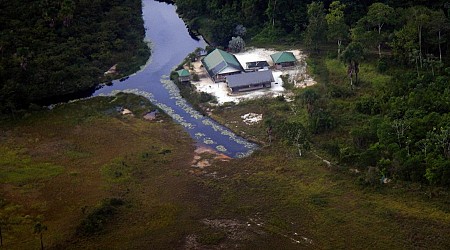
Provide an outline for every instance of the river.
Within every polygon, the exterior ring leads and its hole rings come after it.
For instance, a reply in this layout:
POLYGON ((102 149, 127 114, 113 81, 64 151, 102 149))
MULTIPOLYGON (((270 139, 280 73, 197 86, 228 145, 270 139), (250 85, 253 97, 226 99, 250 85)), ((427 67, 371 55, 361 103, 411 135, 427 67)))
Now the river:
POLYGON ((105 86, 95 91, 94 96, 109 95, 122 91, 123 92, 135 93, 144 96, 164 111, 185 128, 188 133, 199 143, 205 145, 233 158, 248 157, 258 146, 236 135, 228 129, 193 109, 179 94, 179 90, 175 84, 169 80, 169 75, 172 69, 180 63, 190 53, 199 47, 204 48, 207 43, 200 37, 196 39, 192 38, 184 22, 176 13, 176 6, 169 4, 152 0, 143 0, 143 16, 146 33, 145 39, 151 43, 152 55, 144 67, 124 81, 115 80, 111 86, 105 86))

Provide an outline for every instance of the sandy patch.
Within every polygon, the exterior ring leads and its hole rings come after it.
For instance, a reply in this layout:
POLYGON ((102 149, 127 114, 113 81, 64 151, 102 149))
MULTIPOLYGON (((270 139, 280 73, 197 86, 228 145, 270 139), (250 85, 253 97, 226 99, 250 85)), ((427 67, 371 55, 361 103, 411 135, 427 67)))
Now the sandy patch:
MULTIPOLYGON (((194 72, 199 76, 200 80, 192 83, 196 87, 198 91, 206 92, 215 96, 219 104, 223 104, 227 102, 231 102, 238 103, 244 100, 265 97, 274 97, 288 94, 284 87, 282 85, 281 75, 289 74, 289 79, 297 87, 305 87, 313 85, 316 83, 306 72, 306 55, 299 50, 293 50, 289 52, 292 52, 298 60, 298 65, 294 68, 283 70, 272 70, 275 82, 274 81, 270 89, 263 89, 231 95, 224 82, 214 83, 209 77, 206 71, 199 61, 193 63, 194 72)), ((246 62, 255 61, 267 61, 272 66, 270 55, 279 51, 277 51, 268 49, 254 48, 234 55, 242 65, 245 66, 246 62)))
POLYGON ((251 125, 259 123, 262 119, 262 114, 250 113, 248 113, 243 115, 240 117, 244 120, 242 121, 248 125, 251 125))
POLYGON ((121 112, 122 115, 128 115, 133 116, 132 110, 131 112, 130 110, 125 108, 125 110, 124 108, 121 112))
POLYGON ((117 64, 116 64, 112 66, 108 71, 104 72, 105 77, 107 75, 113 75, 117 74, 117 64))
MULTIPOLYGON (((192 163, 191 161, 191 166, 195 168, 203 169, 210 166, 215 161, 228 161, 232 158, 215 150, 205 145, 201 145, 199 144, 194 152, 194 157, 192 163)), ((206 172, 202 172, 203 175, 206 172)))
POLYGON ((155 111, 152 111, 144 115, 143 117, 145 120, 152 121, 156 119, 158 114, 159 114, 159 111, 157 110, 153 110, 155 111))

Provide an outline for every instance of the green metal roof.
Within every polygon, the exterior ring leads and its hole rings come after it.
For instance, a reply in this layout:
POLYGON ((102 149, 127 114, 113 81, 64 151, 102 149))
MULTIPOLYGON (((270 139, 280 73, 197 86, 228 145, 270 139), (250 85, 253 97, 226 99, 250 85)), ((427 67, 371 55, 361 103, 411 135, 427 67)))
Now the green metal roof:
POLYGON ((279 52, 271 55, 270 55, 274 63, 281 63, 290 62, 294 62, 297 60, 292 52, 279 52))
POLYGON ((181 70, 176 71, 179 76, 181 77, 190 76, 190 75, 189 71, 185 69, 181 69, 181 70))
POLYGON ((213 51, 204 58, 202 60, 203 65, 211 76, 215 76, 223 70, 229 67, 236 69, 236 71, 244 71, 244 70, 239 62, 234 55, 219 49, 216 49, 213 51))

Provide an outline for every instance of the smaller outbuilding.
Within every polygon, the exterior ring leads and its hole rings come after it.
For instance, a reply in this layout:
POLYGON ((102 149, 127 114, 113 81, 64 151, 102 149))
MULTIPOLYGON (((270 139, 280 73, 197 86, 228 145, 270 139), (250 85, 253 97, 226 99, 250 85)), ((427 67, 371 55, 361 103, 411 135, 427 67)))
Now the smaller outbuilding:
POLYGON ((179 82, 189 82, 191 80, 191 76, 189 71, 186 69, 182 69, 175 72, 178 74, 178 78, 179 82))
POLYGON ((231 93, 237 93, 241 92, 254 90, 266 88, 270 88, 271 84, 274 80, 273 75, 271 70, 266 70, 262 71, 258 71, 239 74, 234 75, 230 75, 226 77, 226 82, 229 89, 231 93))
POLYGON ((196 53, 198 57, 203 57, 207 55, 208 54, 206 50, 201 48, 202 49, 197 50, 197 53, 196 53))
POLYGON ((246 62, 246 70, 249 71, 256 71, 262 69, 268 68, 269 66, 268 62, 266 61, 256 61, 252 62, 246 62))
POLYGON ((295 66, 297 60, 292 52, 280 52, 270 55, 274 64, 275 68, 278 69, 295 66))

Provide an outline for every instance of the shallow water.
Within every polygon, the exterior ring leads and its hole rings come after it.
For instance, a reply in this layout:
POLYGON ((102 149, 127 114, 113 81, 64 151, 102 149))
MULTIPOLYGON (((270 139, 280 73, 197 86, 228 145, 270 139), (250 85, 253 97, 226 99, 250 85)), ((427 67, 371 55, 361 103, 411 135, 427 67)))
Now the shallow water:
POLYGON ((95 92, 94 96, 113 94, 120 91, 139 94, 146 97, 184 127, 191 136, 198 142, 209 146, 231 157, 243 157, 249 155, 257 148, 257 144, 251 143, 236 135, 218 123, 194 110, 179 94, 179 90, 175 84, 169 80, 168 76, 173 68, 177 66, 187 55, 199 47, 205 48, 206 44, 202 38, 196 39, 192 38, 183 20, 176 14, 176 6, 152 0, 143 0, 143 15, 146 32, 146 40, 150 41, 152 50, 152 56, 142 70, 122 81, 117 80, 110 86, 105 86, 95 92))

